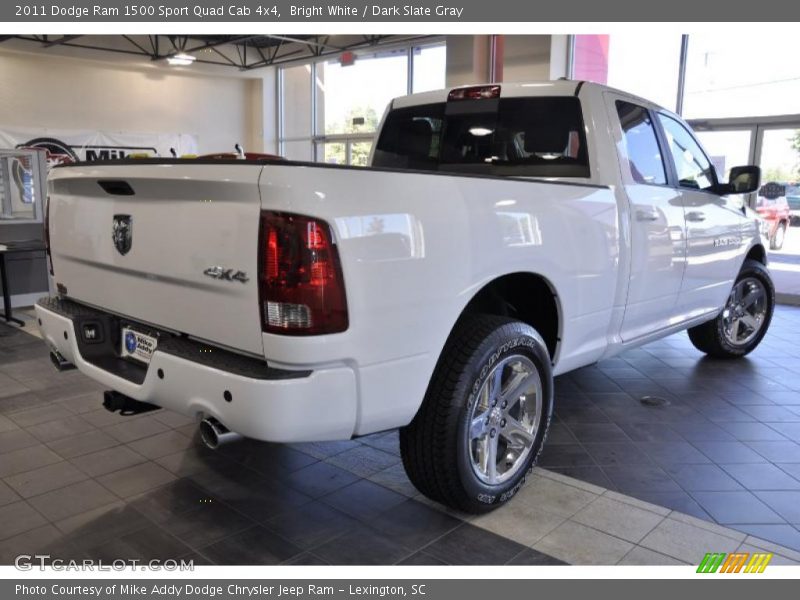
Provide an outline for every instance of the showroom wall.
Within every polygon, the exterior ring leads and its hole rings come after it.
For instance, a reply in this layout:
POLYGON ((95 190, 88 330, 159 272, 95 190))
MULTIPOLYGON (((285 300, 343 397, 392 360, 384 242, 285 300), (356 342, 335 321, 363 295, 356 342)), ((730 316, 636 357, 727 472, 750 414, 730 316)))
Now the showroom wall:
MULTIPOLYGON (((256 78, 232 77, 214 73, 196 74, 199 69, 179 71, 148 64, 137 66, 105 57, 105 61, 67 58, 50 55, 2 52, 0 56, 0 126, 41 128, 102 130, 108 132, 159 133, 184 133, 197 135, 199 152, 207 152, 231 149, 236 142, 243 143, 248 150, 259 151, 263 150, 264 124, 274 140, 274 119, 264 118, 264 111, 274 114, 274 69, 259 71, 256 78)), ((9 284, 14 306, 29 305, 48 290, 43 252, 13 254, 7 257, 9 284)), ((41 239, 42 226, 38 224, 16 224, 0 223, 0 240, 41 239)))
POLYGON ((193 74, 189 69, 181 71, 147 65, 139 67, 116 61, 91 61, 46 55, 3 52, 0 57, 0 125, 152 133, 184 133, 197 135, 201 153, 229 149, 237 142, 244 143, 247 147, 260 146, 261 142, 250 123, 253 105, 261 102, 252 83, 243 78, 193 74))

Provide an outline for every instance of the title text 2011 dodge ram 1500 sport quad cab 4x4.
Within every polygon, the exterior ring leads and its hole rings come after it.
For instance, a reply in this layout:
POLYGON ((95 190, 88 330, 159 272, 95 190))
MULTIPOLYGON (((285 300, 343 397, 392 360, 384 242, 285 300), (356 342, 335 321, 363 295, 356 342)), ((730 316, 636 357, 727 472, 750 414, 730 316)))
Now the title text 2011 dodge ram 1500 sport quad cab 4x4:
POLYGON ((42 300, 35 309, 56 364, 72 364, 120 395, 204 419, 201 429, 212 446, 225 430, 261 440, 284 442, 345 439, 400 426, 403 462, 412 482, 430 498, 466 511, 483 512, 510 499, 523 483, 543 445, 553 408, 553 377, 686 328, 696 347, 715 357, 743 357, 760 343, 772 316, 774 295, 756 219, 728 195, 755 191, 760 181, 757 167, 733 168, 730 182, 723 183, 691 131, 678 116, 639 98, 592 83, 561 82, 483 85, 418 94, 393 100, 384 117, 368 169, 282 161, 146 160, 58 167, 50 177, 47 231, 57 297, 42 300))

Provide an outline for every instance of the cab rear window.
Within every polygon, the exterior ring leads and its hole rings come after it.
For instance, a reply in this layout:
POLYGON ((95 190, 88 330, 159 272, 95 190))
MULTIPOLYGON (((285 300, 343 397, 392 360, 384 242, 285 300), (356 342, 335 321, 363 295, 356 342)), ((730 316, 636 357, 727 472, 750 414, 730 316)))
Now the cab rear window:
POLYGON ((590 177, 589 164, 580 101, 574 97, 537 97, 533 98, 500 98, 472 100, 461 100, 396 109, 390 112, 382 129, 373 158, 373 166, 412 170, 439 171, 505 176, 556 177, 590 177))

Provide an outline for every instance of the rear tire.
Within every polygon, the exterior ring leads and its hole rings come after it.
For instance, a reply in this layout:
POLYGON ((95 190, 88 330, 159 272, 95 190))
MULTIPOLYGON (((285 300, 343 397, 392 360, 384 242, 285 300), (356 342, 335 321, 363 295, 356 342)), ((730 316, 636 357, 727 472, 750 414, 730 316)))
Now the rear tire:
POLYGON ((720 358, 739 358, 753 351, 759 344, 768 330, 775 306, 775 291, 769 272, 763 264, 754 260, 746 260, 736 280, 726 305, 717 317, 713 320, 688 330, 690 340, 697 349, 713 357, 720 358))
POLYGON ((400 430, 401 453, 405 470, 413 484, 429 498, 461 511, 473 513, 488 512, 508 501, 523 485, 543 446, 552 413, 553 401, 553 383, 549 352, 540 335, 529 325, 509 318, 487 315, 466 315, 460 321, 445 346, 420 409, 411 423, 400 430))
POLYGON ((776 229, 775 233, 770 240, 770 250, 781 250, 784 244, 786 231, 787 226, 786 223, 780 223, 776 229))

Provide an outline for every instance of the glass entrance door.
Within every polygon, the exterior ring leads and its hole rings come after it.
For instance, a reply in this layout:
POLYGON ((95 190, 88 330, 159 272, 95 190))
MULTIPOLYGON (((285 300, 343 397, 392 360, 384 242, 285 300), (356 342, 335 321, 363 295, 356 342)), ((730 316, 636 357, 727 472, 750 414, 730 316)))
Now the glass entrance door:
POLYGON ((758 164, 762 170, 762 186, 758 192, 745 199, 748 205, 758 211, 762 219, 768 251, 770 266, 780 301, 800 303, 800 116, 747 119, 716 119, 692 122, 699 138, 707 150, 721 178, 726 180, 731 167, 748 164, 758 164))
POLYGON ((790 295, 800 300, 800 123, 793 127, 758 127, 758 163, 762 170, 762 186, 756 202, 756 209, 767 223, 769 234, 769 250, 770 268, 779 295, 790 295))

